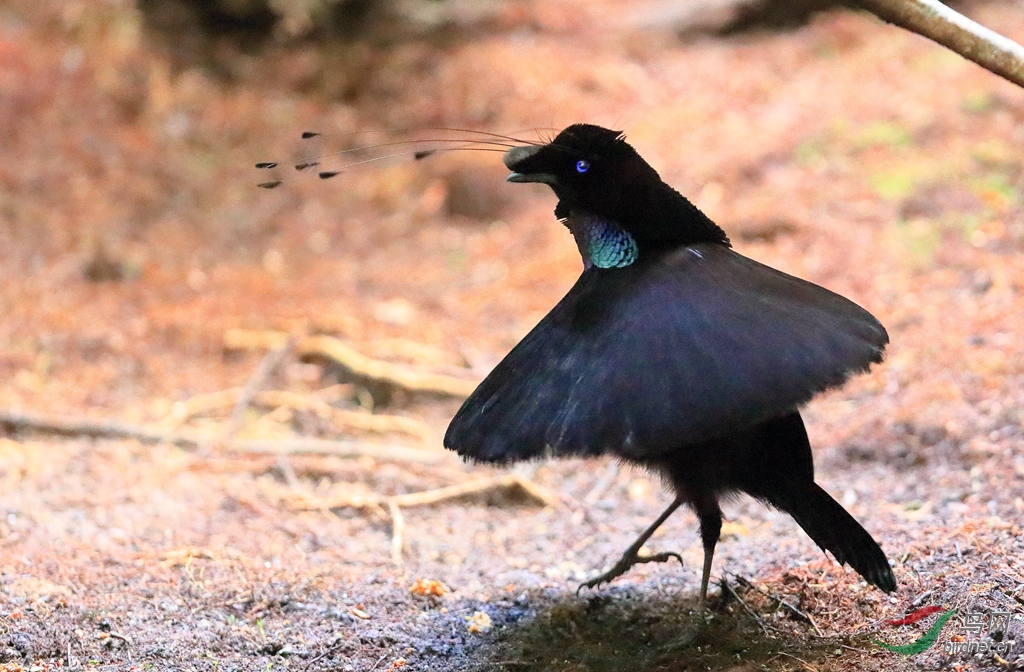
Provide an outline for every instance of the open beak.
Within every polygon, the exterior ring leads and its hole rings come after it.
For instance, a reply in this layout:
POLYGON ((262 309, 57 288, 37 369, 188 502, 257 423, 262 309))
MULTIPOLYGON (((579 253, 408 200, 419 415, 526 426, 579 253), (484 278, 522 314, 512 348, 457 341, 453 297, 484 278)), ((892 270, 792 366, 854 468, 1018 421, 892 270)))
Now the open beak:
POLYGON ((503 162, 512 172, 506 178, 507 182, 520 183, 542 183, 552 185, 557 183, 556 176, 550 173, 540 172, 528 172, 528 166, 523 165, 544 146, 538 145, 530 145, 511 148, 503 157, 503 162))

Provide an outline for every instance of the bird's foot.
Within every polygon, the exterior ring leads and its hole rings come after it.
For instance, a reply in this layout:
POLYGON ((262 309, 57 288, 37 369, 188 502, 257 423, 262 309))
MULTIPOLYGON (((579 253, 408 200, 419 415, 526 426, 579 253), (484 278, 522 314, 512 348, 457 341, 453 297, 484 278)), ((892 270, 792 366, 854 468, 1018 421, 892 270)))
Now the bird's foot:
POLYGON ((650 555, 640 556, 637 551, 630 549, 622 556, 610 570, 592 579, 582 583, 577 590, 578 595, 584 588, 595 588, 624 574, 635 565, 653 562, 666 562, 675 557, 683 565, 683 560, 679 554, 674 552, 666 552, 650 555))

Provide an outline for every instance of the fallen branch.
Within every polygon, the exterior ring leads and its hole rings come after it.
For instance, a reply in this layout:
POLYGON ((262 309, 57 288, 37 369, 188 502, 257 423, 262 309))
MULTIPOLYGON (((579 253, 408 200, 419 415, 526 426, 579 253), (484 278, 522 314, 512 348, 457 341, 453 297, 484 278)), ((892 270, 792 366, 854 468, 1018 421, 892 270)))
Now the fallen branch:
POLYGON ((224 452, 243 454, 296 455, 300 454, 342 457, 368 457, 384 460, 428 464, 440 463, 454 459, 454 454, 441 450, 417 448, 399 445, 380 444, 352 441, 339 441, 309 438, 294 438, 282 440, 237 440, 223 447, 224 452))
POLYGON ((287 455, 278 455, 276 461, 277 467, 284 477, 286 482, 289 486, 294 488, 299 487, 300 483, 296 473, 287 455))
POLYGON ((784 651, 779 651, 775 653, 775 657, 784 656, 792 659, 798 662, 807 670, 811 672, 818 672, 818 668, 810 663, 794 655, 784 651))
POLYGON ((175 402, 170 413, 161 423, 171 429, 178 429, 194 417, 218 411, 231 407, 237 403, 237 399, 242 390, 238 387, 206 393, 202 393, 191 397, 184 401, 175 402))
POLYGON ((245 415, 256 394, 264 387, 270 377, 292 351, 295 342, 295 338, 288 338, 282 346, 268 352, 261 361, 257 369, 241 391, 236 402, 224 433, 224 441, 230 441, 242 427, 245 419, 245 415))
POLYGON ((297 510, 328 510, 338 508, 373 508, 392 505, 402 507, 424 506, 472 494, 478 494, 493 490, 511 489, 520 491, 544 505, 556 507, 561 504, 557 495, 542 486, 514 474, 507 474, 501 476, 478 479, 450 486, 401 495, 387 496, 374 494, 368 495, 347 495, 324 498, 312 498, 301 495, 293 498, 292 507, 297 510))
POLYGON ((391 360, 397 359, 415 365, 431 367, 449 367, 463 369, 466 365, 465 359, 457 354, 429 345, 403 338, 386 338, 367 342, 361 346, 368 356, 378 359, 391 360))
MULTIPOLYGON (((304 360, 326 360, 339 366, 354 378, 371 381, 413 393, 462 398, 469 396, 476 386, 476 382, 441 374, 417 371, 401 365, 367 357, 340 340, 330 336, 317 335, 298 338, 294 351, 304 360)), ((224 347, 228 349, 278 349, 286 342, 289 337, 285 332, 232 329, 225 332, 224 347)))
POLYGON ((766 597, 778 603, 780 607, 784 607, 794 616, 800 620, 811 625, 818 637, 824 637, 817 624, 812 617, 780 597, 773 594, 755 585, 740 575, 733 575, 735 580, 746 588, 752 589, 766 597))
POLYGON ((721 581, 721 588, 729 593, 757 623, 765 635, 770 637, 769 627, 778 633, 778 629, 766 623, 742 598, 723 577, 721 581))
MULTIPOLYGON (((315 413, 333 423, 340 429, 366 431, 384 434, 398 432, 417 437, 426 442, 433 442, 435 438, 433 429, 427 424, 417 419, 394 415, 375 414, 365 411, 339 409, 332 406, 316 394, 303 395, 295 392, 268 390, 254 393, 247 404, 269 407, 278 410, 283 408, 315 413)), ((194 416, 224 409, 235 405, 239 387, 195 396, 180 404, 176 404, 169 424, 178 427, 194 416)))
POLYGON ((110 631, 101 633, 99 639, 104 640, 116 639, 122 641, 126 645, 130 647, 133 643, 130 637, 119 633, 115 631, 110 631))
POLYGON ((236 440, 221 444, 217 437, 168 432, 112 421, 94 421, 83 419, 55 419, 0 410, 0 430, 8 433, 29 432, 73 438, 110 439, 127 439, 149 444, 167 444, 189 449, 220 445, 223 452, 241 454, 293 455, 303 454, 326 455, 341 457, 368 457, 384 460, 428 464, 452 460, 454 455, 445 451, 404 446, 353 441, 338 441, 309 438, 295 438, 275 440, 236 440))
POLYGON ((305 670, 309 670, 316 663, 324 658, 337 652, 346 647, 350 646, 348 639, 338 635, 334 643, 318 655, 310 660, 302 669, 305 670))
POLYGON ((111 421, 95 421, 84 419, 58 419, 0 410, 0 429, 7 433, 32 432, 74 438, 117 439, 132 439, 145 443, 169 443, 185 447, 195 447, 201 442, 181 435, 170 434, 157 430, 111 421))
POLYGON ((404 541, 405 522, 402 507, 424 506, 472 494, 479 494, 490 490, 513 489, 521 491, 544 505, 556 507, 561 504, 558 496, 546 488, 515 474, 509 474, 501 476, 479 479, 445 487, 401 495, 385 496, 374 493, 367 495, 348 495, 324 498, 313 498, 293 490, 285 492, 280 491, 268 493, 273 498, 280 500, 289 500, 292 510, 305 511, 311 510, 326 511, 339 508, 352 508, 375 511, 386 508, 391 518, 392 532, 390 554, 395 565, 402 565, 402 549, 404 541))
POLYGON ((986 69, 1024 88, 1024 47, 1009 39, 975 22, 936 0, 860 0, 862 5, 881 19, 932 40, 946 47, 986 69))
POLYGON ((403 538, 405 523, 400 507, 393 501, 388 501, 388 507, 392 522, 391 558, 395 565, 402 565, 402 554, 403 538))
POLYGON ((423 421, 403 416, 380 414, 375 414, 365 411, 338 409, 317 397, 288 391, 268 391, 257 394, 257 400, 269 406, 284 407, 316 413, 336 424, 346 428, 379 433, 399 432, 416 437, 428 442, 436 439, 433 429, 423 421))

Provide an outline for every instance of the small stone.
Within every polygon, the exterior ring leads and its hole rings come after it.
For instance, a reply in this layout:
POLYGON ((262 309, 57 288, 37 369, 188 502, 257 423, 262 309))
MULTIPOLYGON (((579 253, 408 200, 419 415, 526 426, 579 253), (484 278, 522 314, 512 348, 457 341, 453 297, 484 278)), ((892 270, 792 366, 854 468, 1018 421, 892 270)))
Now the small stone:
POLYGON ((466 618, 469 632, 475 634, 488 632, 492 626, 492 621, 489 615, 482 611, 476 611, 470 616, 466 618))

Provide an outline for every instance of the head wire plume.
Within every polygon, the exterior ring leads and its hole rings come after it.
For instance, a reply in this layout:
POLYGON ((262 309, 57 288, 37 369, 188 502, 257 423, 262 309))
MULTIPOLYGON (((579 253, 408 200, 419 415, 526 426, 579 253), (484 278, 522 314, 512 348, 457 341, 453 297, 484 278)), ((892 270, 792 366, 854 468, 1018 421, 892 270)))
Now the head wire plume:
MULTIPOLYGON (((396 140, 353 147, 346 149, 312 155, 292 164, 295 170, 301 172, 316 168, 323 168, 316 173, 319 178, 324 180, 333 178, 353 168, 377 162, 407 158, 418 161, 438 154, 459 151, 486 151, 503 153, 513 147, 524 145, 538 145, 543 143, 491 132, 453 127, 425 127, 416 129, 388 129, 383 133, 396 134, 419 132, 448 133, 461 134, 461 137, 436 137, 396 140), (326 159, 357 157, 361 154, 398 147, 410 148, 403 151, 389 151, 385 154, 344 162, 340 166, 327 168, 323 166, 326 159)), ((274 189, 288 181, 285 177, 261 182, 256 186, 265 189, 274 189)), ((255 169, 270 170, 278 168, 286 162, 280 161, 260 161, 255 164, 255 169)), ((313 131, 304 131, 301 135, 302 140, 324 137, 324 133, 313 131)), ((358 131, 345 134, 341 137, 354 137, 372 131, 358 131)))

